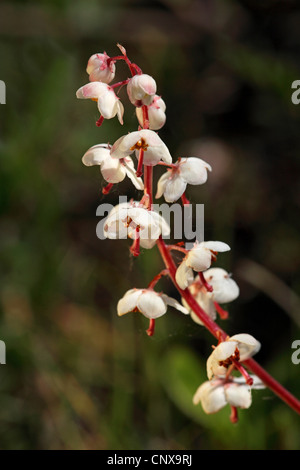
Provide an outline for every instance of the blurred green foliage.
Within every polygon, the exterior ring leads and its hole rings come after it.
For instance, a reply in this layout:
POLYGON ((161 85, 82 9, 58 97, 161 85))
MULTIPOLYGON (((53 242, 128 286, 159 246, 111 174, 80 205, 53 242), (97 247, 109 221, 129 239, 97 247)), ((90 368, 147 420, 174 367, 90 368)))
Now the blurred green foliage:
MULTIPOLYGON (((122 129, 116 119, 106 121, 99 130, 95 125, 98 115, 95 104, 76 100, 75 91, 88 80, 85 68, 89 55, 106 50, 109 55, 118 54, 116 43, 124 44, 131 59, 157 80, 158 90, 167 104, 167 125, 159 132, 174 157, 196 155, 211 163, 213 171, 206 186, 188 188, 188 198, 194 203, 205 203, 205 238, 227 241, 233 250, 218 260, 218 264, 231 271, 241 288, 241 297, 229 307, 230 319, 222 323, 229 334, 248 331, 263 343, 257 360, 293 393, 299 396, 299 367, 291 362, 291 343, 300 336, 299 294, 300 290, 299 188, 300 108, 291 103, 291 82, 299 78, 300 12, 296 0, 240 1, 213 0, 107 1, 60 0, 54 1, 13 1, 0 3, 0 77, 7 85, 7 104, 0 107, 1 186, 0 191, 1 225, 0 337, 7 345, 7 364, 0 370, 0 449, 299 449, 299 417, 268 390, 254 392, 252 408, 241 412, 238 425, 230 424, 228 408, 211 417, 192 405, 192 396, 205 377, 205 363, 214 341, 205 330, 172 310, 158 321, 154 338, 147 338, 145 317, 135 314, 117 319, 116 302, 131 286, 144 287, 163 266, 156 249, 143 252, 139 260, 130 258, 128 241, 99 241, 96 236, 96 208, 103 201, 115 204, 122 193, 137 198, 138 194, 125 180, 104 199, 100 191, 104 184, 96 168, 84 168, 80 159, 87 149, 98 142, 111 142, 136 127, 134 112, 123 89, 119 94, 125 105, 125 123, 122 129), (268 283, 270 273, 277 282, 268 283)), ((160 286, 168 295, 178 296, 168 281, 162 280, 160 286)), ((128 76, 124 64, 118 64, 120 80, 128 76)))

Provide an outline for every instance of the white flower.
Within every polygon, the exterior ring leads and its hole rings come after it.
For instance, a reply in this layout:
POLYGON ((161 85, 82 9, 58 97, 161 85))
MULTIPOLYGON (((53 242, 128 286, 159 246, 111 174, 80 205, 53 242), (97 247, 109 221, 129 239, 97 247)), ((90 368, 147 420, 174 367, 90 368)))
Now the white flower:
POLYGON ((124 108, 121 102, 114 92, 114 91, 110 86, 105 83, 94 81, 87 84, 78 89, 76 93, 77 98, 82 99, 91 99, 97 102, 98 108, 101 114, 104 119, 111 119, 117 115, 120 123, 123 124, 123 118, 124 108))
POLYGON ((193 248, 189 251, 187 255, 181 263, 178 268, 176 272, 176 281, 180 288, 184 289, 194 282, 193 270, 197 272, 202 272, 208 269, 211 265, 212 261, 216 259, 216 254, 219 252, 224 252, 230 250, 230 248, 226 243, 218 241, 210 241, 204 242, 196 243, 193 248))
POLYGON ((185 192, 187 184, 196 185, 204 184, 207 180, 207 170, 212 171, 211 166, 199 158, 191 157, 189 158, 183 158, 178 160, 174 166, 161 176, 158 182, 157 189, 156 198, 160 198, 163 194, 166 202, 176 202, 182 195, 185 192))
POLYGON ((127 85, 127 92, 130 100, 132 104, 138 107, 145 105, 149 106, 152 102, 157 88, 155 80, 150 76, 146 74, 137 74, 132 77, 129 81, 127 85))
POLYGON ((90 81, 98 81, 109 84, 114 78, 115 76, 115 64, 113 61, 109 61, 109 56, 105 53, 98 53, 94 54, 89 58, 87 66, 86 71, 89 75, 90 81))
POLYGON ((161 160, 167 163, 172 163, 172 158, 167 147, 157 134, 151 130, 143 129, 143 130, 132 132, 119 138, 113 145, 111 151, 111 156, 114 158, 122 158, 136 151, 137 159, 139 156, 139 152, 142 148, 144 151, 144 164, 151 166, 156 165, 161 160))
POLYGON ((106 144, 100 144, 92 147, 86 152, 82 158, 82 162, 87 166, 99 165, 103 178, 109 183, 118 183, 124 180, 126 175, 130 178, 135 187, 140 190, 144 189, 143 179, 136 177, 134 166, 132 159, 128 156, 123 159, 118 160, 111 157, 110 152, 110 147, 106 144))
POLYGON ((248 334, 238 334, 231 337, 227 340, 220 343, 215 348, 207 360, 207 374, 210 381, 213 376, 222 376, 226 374, 228 366, 235 360, 241 362, 248 359, 258 352, 261 346, 261 344, 252 336, 248 334))
POLYGON ((205 279, 213 288, 212 297, 215 302, 222 304, 231 302, 236 299, 239 295, 239 288, 236 282, 232 278, 230 274, 225 270, 221 268, 217 267, 215 268, 211 268, 203 273, 205 279))
POLYGON ((142 207, 139 207, 139 202, 135 202, 131 203, 123 203, 116 206, 112 209, 107 217, 104 227, 104 236, 109 239, 130 238, 135 240, 138 236, 141 246, 146 249, 150 249, 153 247, 160 235, 166 237, 170 235, 170 228, 166 221, 159 214, 154 211, 150 211, 142 207))
POLYGON ((253 383, 251 387, 247 385, 242 377, 231 377, 230 379, 218 378, 212 379, 214 380, 204 382, 197 390, 193 398, 193 403, 196 405, 201 402, 202 407, 205 413, 210 414, 216 413, 228 404, 234 407, 245 409, 249 408, 252 402, 251 389, 261 389, 266 388, 257 376, 252 375, 253 383))
POLYGON ((119 300, 117 308, 118 315, 120 316, 133 311, 138 311, 146 317, 150 319, 155 319, 160 317, 166 313, 168 305, 173 307, 185 314, 189 313, 180 303, 164 294, 155 292, 151 289, 131 289, 125 293, 122 299, 119 300))
MULTIPOLYGON (((164 125, 166 121, 166 117, 165 110, 166 112, 166 107, 165 103, 161 97, 157 95, 155 95, 152 102, 148 108, 149 129, 153 130, 157 130, 161 129, 164 125)), ((136 115, 142 128, 144 124, 143 116, 143 112, 141 108, 136 108, 136 115)))
MULTIPOLYGON (((204 272, 203 273, 204 279, 213 288, 213 292, 208 292, 206 288, 202 283, 198 275, 195 280, 188 288, 198 304, 212 320, 215 320, 217 316, 217 312, 215 304, 229 303, 237 298, 239 294, 239 288, 236 283, 224 269, 220 268, 211 268, 204 272)), ((203 325, 203 323, 195 313, 190 308, 183 297, 181 302, 189 309, 191 317, 197 324, 203 325)))

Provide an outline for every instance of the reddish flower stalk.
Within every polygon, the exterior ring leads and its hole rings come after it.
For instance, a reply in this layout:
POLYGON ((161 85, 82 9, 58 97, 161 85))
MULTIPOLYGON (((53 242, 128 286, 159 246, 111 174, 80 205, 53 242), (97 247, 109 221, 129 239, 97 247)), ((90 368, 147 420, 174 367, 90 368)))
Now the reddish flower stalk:
MULTIPOLYGON (((156 243, 167 270, 170 278, 178 291, 181 297, 183 297, 189 306, 199 318, 210 333, 220 341, 224 341, 228 338, 228 334, 217 325, 206 313, 200 306, 187 288, 183 290, 178 286, 175 277, 177 268, 172 257, 169 249, 160 236, 156 243)), ((244 361, 244 364, 256 375, 261 379, 263 383, 285 402, 295 411, 300 414, 300 401, 287 390, 260 366, 253 358, 244 361)), ((153 198, 152 186, 153 168, 145 165, 144 194, 149 196, 150 203, 149 207, 151 210, 153 198)), ((147 128, 149 125, 147 106, 143 106, 143 128, 147 128)), ((233 423, 238 422, 237 409, 233 406, 230 418, 233 423)), ((247 372, 240 363, 234 365, 246 376, 249 384, 250 378, 247 372)), ((206 281, 202 273, 199 273, 202 282, 209 291, 211 287, 206 281)), ((148 336, 154 334, 154 319, 147 331, 148 336)), ((183 204, 190 204, 184 193, 181 198, 183 204)))

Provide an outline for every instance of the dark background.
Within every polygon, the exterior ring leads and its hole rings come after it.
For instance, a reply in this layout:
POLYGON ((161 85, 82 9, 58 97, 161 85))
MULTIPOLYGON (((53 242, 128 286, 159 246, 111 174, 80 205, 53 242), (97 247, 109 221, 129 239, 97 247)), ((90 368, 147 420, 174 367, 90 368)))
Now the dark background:
MULTIPOLYGON (((205 186, 188 187, 187 195, 193 203, 205 203, 205 238, 226 241, 232 252, 220 256, 217 264, 232 272, 241 289, 241 296, 229 306, 230 318, 219 323, 230 335, 244 331, 255 336, 263 345, 255 358, 293 393, 299 397, 299 366, 291 362, 291 343, 300 337, 299 149, 300 106, 291 103, 292 82, 300 78, 299 62, 300 40, 300 10, 295 0, 216 1, 212 0, 112 1, 3 1, 0 5, 0 78, 7 86, 6 104, 0 107, 1 192, 0 337, 7 345, 7 363, 0 370, 0 449, 299 449, 299 417, 268 390, 254 392, 252 408, 241 411, 238 425, 230 424, 228 407, 214 416, 205 416, 201 408, 192 406, 192 395, 205 378, 205 364, 215 340, 203 329, 171 308, 158 322, 154 338, 146 336, 147 320, 137 313, 117 318, 116 303, 130 287, 145 287, 163 266, 156 248, 144 251, 137 260, 129 256, 130 241, 100 241, 96 236, 96 209, 101 202, 116 204, 121 194, 137 197, 139 193, 125 180, 104 198, 100 192, 105 183, 96 168, 84 168, 80 157, 95 143, 111 142, 136 127, 135 113, 122 89, 120 96, 125 106, 124 127, 115 119, 105 121, 100 130, 94 125, 99 116, 95 103, 76 100, 75 91, 89 80, 85 70, 89 56, 105 50, 111 56, 118 54, 117 42, 126 47, 130 59, 155 78, 167 108, 167 123, 159 133, 176 161, 179 156, 200 156, 214 167, 205 186)), ((163 280, 159 286, 168 294, 178 298, 170 282, 163 280)), ((129 76, 124 63, 119 63, 117 81, 129 76)))

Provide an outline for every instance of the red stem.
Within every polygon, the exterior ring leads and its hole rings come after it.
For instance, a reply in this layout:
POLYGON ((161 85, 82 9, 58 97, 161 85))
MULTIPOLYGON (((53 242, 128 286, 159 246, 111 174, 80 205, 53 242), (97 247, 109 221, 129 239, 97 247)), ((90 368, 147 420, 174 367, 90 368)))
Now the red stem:
MULTIPOLYGON (((210 319, 204 311, 195 300, 188 289, 184 291, 180 289, 175 280, 176 266, 163 240, 161 238, 156 242, 164 262, 169 271, 170 277, 180 294, 186 301, 191 308, 214 337, 215 336, 218 340, 225 341, 228 336, 226 332, 219 327, 214 321, 210 319)), ((243 362, 251 371, 261 379, 263 383, 285 402, 295 411, 300 414, 300 401, 288 391, 268 373, 255 361, 251 358, 243 362)))
MULTIPOLYGON (((175 277, 177 268, 169 251, 161 236, 156 243, 165 265, 169 272, 169 275, 172 281, 179 293, 185 300, 189 306, 199 318, 210 333, 220 341, 225 341, 228 337, 227 333, 218 326, 206 313, 200 306, 190 292, 188 288, 183 290, 177 285, 175 277)), ((256 361, 251 358, 243 362, 256 376, 260 378, 265 385, 269 388, 295 411, 300 414, 300 401, 287 390, 260 366, 256 361)), ((153 195, 152 192, 152 184, 153 168, 145 165, 144 194, 149 195, 150 205, 150 209, 152 206, 153 195)), ((143 119, 144 129, 148 125, 147 112, 147 107, 143 107, 143 119)), ((231 420, 236 423, 237 420, 237 413, 234 407, 232 409, 231 420)), ((150 320, 150 324, 148 332, 154 332, 154 325, 152 325, 150 320)), ((184 197, 182 201, 184 205, 190 202, 184 197)))

